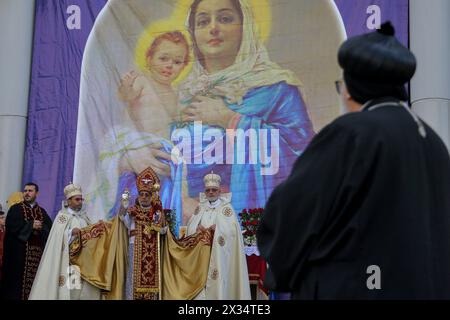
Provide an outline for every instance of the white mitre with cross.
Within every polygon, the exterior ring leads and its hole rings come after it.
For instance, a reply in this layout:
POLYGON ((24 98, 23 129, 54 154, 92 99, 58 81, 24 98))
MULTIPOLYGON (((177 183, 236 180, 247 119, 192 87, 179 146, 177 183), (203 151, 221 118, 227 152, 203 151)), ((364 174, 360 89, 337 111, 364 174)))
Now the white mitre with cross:
POLYGON ((215 172, 211 171, 211 173, 206 175, 203 180, 206 188, 209 187, 213 187, 220 188, 221 178, 219 175, 213 173, 215 172))
POLYGON ((76 185, 71 182, 71 183, 64 188, 64 193, 66 200, 67 200, 74 196, 82 196, 82 190, 80 186, 76 185))

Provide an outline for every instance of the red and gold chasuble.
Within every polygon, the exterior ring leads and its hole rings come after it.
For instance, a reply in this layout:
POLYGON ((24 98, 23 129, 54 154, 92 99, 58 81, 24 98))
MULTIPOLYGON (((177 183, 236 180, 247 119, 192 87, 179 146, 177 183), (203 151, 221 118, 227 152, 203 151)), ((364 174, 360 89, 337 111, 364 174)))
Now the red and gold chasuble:
POLYGON ((133 276, 133 300, 160 300, 161 285, 160 236, 160 226, 153 223, 154 213, 161 215, 162 210, 157 207, 153 206, 146 210, 134 205, 129 210, 130 216, 134 218, 135 224, 135 230, 132 230, 132 235, 135 235, 134 244, 134 249, 133 260, 134 265, 133 276))

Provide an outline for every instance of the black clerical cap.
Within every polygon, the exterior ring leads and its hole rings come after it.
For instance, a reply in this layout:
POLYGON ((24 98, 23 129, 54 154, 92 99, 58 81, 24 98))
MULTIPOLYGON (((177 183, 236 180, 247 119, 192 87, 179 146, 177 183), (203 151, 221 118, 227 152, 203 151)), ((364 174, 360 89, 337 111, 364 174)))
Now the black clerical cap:
POLYGON ((416 60, 414 55, 395 38, 395 30, 390 22, 385 22, 378 31, 350 38, 342 44, 339 50, 338 59, 340 65, 344 71, 344 78, 348 90, 353 99, 362 104, 372 99, 390 96, 402 100, 407 100, 407 96, 404 84, 410 80, 414 74, 416 69, 416 60))

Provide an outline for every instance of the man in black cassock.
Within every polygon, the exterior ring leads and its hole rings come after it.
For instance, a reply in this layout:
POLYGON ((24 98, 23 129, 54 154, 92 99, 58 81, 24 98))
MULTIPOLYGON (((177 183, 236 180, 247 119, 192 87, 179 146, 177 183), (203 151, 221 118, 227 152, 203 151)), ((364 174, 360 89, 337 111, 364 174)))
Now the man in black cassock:
POLYGON ((295 164, 289 178, 275 189, 269 199, 257 235, 259 250, 270 266, 264 284, 273 291, 291 292, 294 299, 450 299, 450 162, 448 150, 436 133, 410 110, 406 103, 407 95, 404 86, 413 76, 416 66, 415 56, 394 37, 395 31, 390 23, 386 23, 378 31, 348 39, 339 49, 338 60, 344 72, 343 80, 337 82, 341 98, 350 112, 331 123, 318 134, 295 164))
POLYGON ((29 183, 25 185, 23 194, 24 198, 23 202, 13 205, 9 210, 7 214, 5 230, 2 281, 2 298, 8 300, 27 300, 39 265, 52 224, 52 222, 45 210, 36 203, 36 198, 39 190, 37 185, 33 183, 29 183))

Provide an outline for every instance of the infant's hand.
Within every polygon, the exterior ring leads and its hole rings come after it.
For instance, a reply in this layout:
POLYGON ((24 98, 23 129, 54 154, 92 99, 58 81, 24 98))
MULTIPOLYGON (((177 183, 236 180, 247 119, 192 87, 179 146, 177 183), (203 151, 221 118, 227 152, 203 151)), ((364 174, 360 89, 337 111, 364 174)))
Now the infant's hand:
POLYGON ((140 96, 143 89, 137 90, 133 87, 134 83, 139 75, 134 71, 130 71, 120 80, 119 91, 119 95, 122 100, 129 101, 135 99, 140 96))

